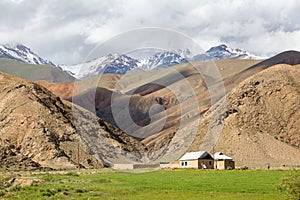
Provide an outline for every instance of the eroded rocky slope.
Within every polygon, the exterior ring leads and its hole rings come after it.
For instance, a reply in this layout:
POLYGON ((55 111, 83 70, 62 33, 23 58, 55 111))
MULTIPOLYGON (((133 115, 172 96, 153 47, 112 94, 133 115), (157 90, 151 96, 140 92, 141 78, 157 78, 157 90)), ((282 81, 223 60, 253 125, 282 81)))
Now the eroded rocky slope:
POLYGON ((236 159, 237 165, 260 166, 274 165, 279 166, 283 164, 290 165, 298 165, 300 162, 300 103, 300 70, 292 66, 283 64, 271 67, 245 80, 236 87, 228 94, 226 99, 222 99, 219 103, 213 106, 204 116, 201 123, 202 125, 190 149, 191 150, 205 149, 211 151, 222 151, 230 155, 236 159), (216 146, 213 145, 216 141, 216 146))
POLYGON ((0 73, 0 167, 26 167, 73 168, 79 164, 83 167, 101 167, 108 165, 112 162, 138 162, 142 157, 144 148, 132 138, 82 108, 74 107, 69 103, 62 100, 43 87, 15 76, 2 73, 0 73))

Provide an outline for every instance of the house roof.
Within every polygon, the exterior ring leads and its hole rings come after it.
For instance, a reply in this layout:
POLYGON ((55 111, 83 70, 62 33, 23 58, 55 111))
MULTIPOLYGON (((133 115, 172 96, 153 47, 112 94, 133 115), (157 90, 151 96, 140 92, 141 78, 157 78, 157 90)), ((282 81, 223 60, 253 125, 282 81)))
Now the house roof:
POLYGON ((212 159, 212 158, 208 152, 206 151, 199 151, 195 152, 188 152, 183 155, 179 160, 181 161, 190 160, 194 160, 207 158, 212 159))
POLYGON ((218 152, 214 154, 214 159, 217 160, 232 160, 232 158, 223 154, 222 152, 218 152))

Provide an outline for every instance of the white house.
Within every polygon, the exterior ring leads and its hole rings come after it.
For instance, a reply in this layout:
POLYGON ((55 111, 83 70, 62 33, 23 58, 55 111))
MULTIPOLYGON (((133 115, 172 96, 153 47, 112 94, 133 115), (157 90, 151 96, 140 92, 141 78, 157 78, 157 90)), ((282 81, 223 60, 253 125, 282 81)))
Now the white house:
POLYGON ((235 167, 235 163, 232 158, 226 155, 225 156, 222 152, 218 152, 214 154, 214 169, 218 169, 222 170, 227 169, 234 169, 235 167))
POLYGON ((183 155, 179 160, 179 168, 187 168, 204 169, 213 169, 214 163, 214 161, 212 157, 208 152, 204 151, 199 151, 197 152, 189 152, 183 155))

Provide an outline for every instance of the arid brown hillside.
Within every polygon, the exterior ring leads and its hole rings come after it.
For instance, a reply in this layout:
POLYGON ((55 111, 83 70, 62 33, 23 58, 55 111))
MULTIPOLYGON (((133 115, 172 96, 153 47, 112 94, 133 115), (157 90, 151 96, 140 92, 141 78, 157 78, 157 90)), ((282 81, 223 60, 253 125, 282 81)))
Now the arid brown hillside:
POLYGON ((15 76, 2 73, 0 73, 0 167, 26 167, 72 168, 76 167, 78 163, 84 167, 102 167, 118 160, 125 162, 137 162, 141 159, 144 148, 132 138, 83 109, 78 107, 74 107, 69 103, 61 100, 43 87, 15 76))
MULTIPOLYGON (((136 129, 131 122, 125 120, 131 117, 135 123, 142 127, 147 126, 151 121, 149 115, 149 111, 153 106, 157 105, 162 107, 164 112, 166 109, 167 119, 164 129, 171 127, 177 126, 179 118, 182 117, 182 113, 178 112, 178 106, 179 102, 185 102, 185 107, 194 104, 191 100, 197 101, 208 97, 206 84, 202 75, 193 68, 193 66, 185 64, 178 69, 167 69, 160 71, 143 72, 136 74, 130 74, 122 77, 110 75, 102 75, 99 80, 94 78, 76 82, 75 85, 71 83, 64 83, 54 84, 43 81, 37 82, 46 87, 57 95, 67 100, 72 101, 76 99, 76 103, 87 109, 96 111, 98 116, 104 119, 104 120, 117 126, 120 125, 114 119, 111 105, 113 91, 114 93, 113 101, 121 108, 117 112, 116 116, 123 117, 126 128, 125 132, 134 136, 142 139, 151 135, 146 129, 136 129), (128 106, 125 102, 129 102, 129 110, 131 116, 123 112, 122 106, 128 106), (91 107, 92 103, 95 107, 91 107)), ((190 112, 190 117, 204 111, 208 108, 206 103, 200 104, 198 109, 192 115, 190 112)), ((161 115, 161 109, 153 113, 154 117, 161 115)), ((206 80, 214 80, 207 75, 206 80)))
POLYGON ((175 155, 174 151, 178 152, 185 151, 189 144, 184 142, 192 131, 195 127, 190 128, 190 124, 194 122, 198 123, 200 115, 209 109, 211 105, 210 91, 207 85, 214 87, 218 80, 235 75, 259 62, 251 60, 221 60, 214 63, 207 62, 203 63, 183 64, 174 66, 168 69, 145 72, 137 72, 123 76, 106 74, 100 77, 96 77, 74 83, 50 83, 43 81, 37 82, 50 90, 57 95, 67 100, 71 101, 75 98, 77 104, 92 111, 95 110, 98 116, 111 123, 117 126, 120 125, 114 121, 111 104, 113 91, 115 105, 124 105, 128 102, 130 114, 123 112, 122 107, 115 116, 125 119, 122 120, 123 130, 127 133, 142 140, 149 150, 149 154, 151 158, 155 159, 165 155, 175 155), (152 112, 156 122, 150 121, 149 112, 156 104, 165 109, 152 112), (163 128, 153 133, 152 130, 157 127, 159 123, 164 123, 163 128), (132 123, 128 118, 130 118, 136 123, 132 123), (180 132, 174 139, 174 134, 180 132), (152 122, 152 126, 148 124, 152 122), (185 125, 185 129, 181 128, 185 125))
POLYGON ((228 77, 225 78, 224 81, 228 91, 229 91, 239 83, 249 77, 271 66, 273 66, 277 64, 284 64, 295 65, 300 64, 300 52, 296 51, 285 51, 270 58, 257 63, 252 66, 245 68, 241 71, 237 73, 233 73, 228 77))
MULTIPOLYGON (((201 134, 207 130, 209 125, 199 121, 200 117, 209 110, 213 103, 211 95, 215 95, 214 100, 218 100, 222 97, 221 93, 226 92, 222 88, 222 82, 218 82, 221 78, 225 79, 223 86, 228 94, 243 81, 248 78, 270 67, 273 63, 288 62, 292 64, 297 64, 299 55, 298 52, 286 52, 262 62, 250 60, 220 60, 213 63, 206 62, 202 63, 186 63, 174 66, 167 69, 144 72, 137 72, 123 76, 105 75, 82 81, 76 82, 75 86, 70 83, 53 84, 45 82, 38 82, 60 96, 71 101, 75 98, 77 103, 83 107, 92 110, 94 109, 101 118, 119 127, 119 124, 115 122, 114 117, 120 117, 124 128, 122 128, 125 132, 141 140, 143 145, 147 146, 149 158, 154 160, 169 161, 176 159, 188 149, 199 127, 201 134), (120 108, 117 113, 113 114, 111 104, 112 100, 120 108), (165 125, 156 132, 150 132, 161 124, 165 125), (164 108, 155 110, 151 108, 157 105, 164 108), (156 120, 154 124, 149 114, 151 110, 152 117, 156 120), (191 89, 195 92, 192 96, 187 90, 191 89), (129 109, 129 113, 123 112, 127 106, 129 109), (216 65, 218 72, 211 70, 216 65), (113 93, 115 94, 113 99, 111 98, 113 93), (221 77, 215 76, 219 73, 221 77)), ((203 138, 196 141, 191 149, 200 150, 203 138)), ((213 132, 218 132, 219 126, 214 126, 213 132)), ((274 76, 274 81, 278 76, 274 76)), ((213 105, 213 109, 218 105, 213 105)), ((234 112, 235 110, 227 112, 234 112)))
POLYGON ((232 90, 227 96, 226 100, 222 99, 219 103, 215 105, 204 115, 201 127, 190 149, 193 150, 205 149, 211 151, 222 151, 232 156, 236 161, 238 166, 245 165, 254 167, 272 165, 270 166, 291 165, 300 165, 300 98, 300 70, 293 66, 280 64, 276 66, 271 67, 245 80, 232 90), (213 141, 217 141, 216 145, 213 149, 213 141))

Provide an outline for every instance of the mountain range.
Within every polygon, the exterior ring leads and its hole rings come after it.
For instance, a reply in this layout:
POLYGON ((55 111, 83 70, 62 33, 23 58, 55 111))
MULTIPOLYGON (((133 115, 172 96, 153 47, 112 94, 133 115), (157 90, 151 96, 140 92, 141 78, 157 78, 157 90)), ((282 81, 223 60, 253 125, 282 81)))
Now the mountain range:
POLYGON ((182 63, 171 67, 148 71, 141 71, 123 76, 119 74, 105 74, 100 77, 93 77, 79 81, 75 85, 71 83, 51 83, 43 81, 39 83, 62 98, 77 104, 91 111, 96 110, 96 114, 105 121, 123 130, 129 135, 135 138, 147 148, 147 158, 153 161, 172 161, 179 157, 188 150, 193 151, 206 148, 213 145, 206 141, 206 137, 210 138, 209 133, 220 133, 216 149, 233 155, 238 165, 245 165, 253 167, 265 166, 269 163, 279 166, 283 163, 296 164, 300 162, 299 140, 296 130, 298 117, 300 110, 297 106, 289 111, 290 104, 286 104, 281 98, 291 96, 292 102, 296 102, 300 95, 297 86, 300 80, 297 75, 299 71, 300 52, 288 51, 262 61, 245 59, 216 60, 215 63, 220 71, 226 91, 226 98, 218 95, 221 91, 219 87, 217 77, 211 76, 209 62, 182 63), (254 161, 248 159, 251 146, 258 151, 254 161), (282 148, 281 157, 277 157, 271 152, 279 152, 282 148), (201 74, 196 71, 195 66, 203 70, 201 74), (158 105, 163 109, 153 109, 153 105, 158 105), (165 125, 155 132, 161 122, 165 125), (223 103, 224 99, 228 99, 228 107, 223 103), (212 102, 212 96, 217 96, 216 102, 212 102), (280 112, 276 112, 276 105, 280 106, 280 112), (291 64, 286 65, 272 66, 281 63, 291 64), (188 92, 191 88, 194 92, 193 96, 188 92), (285 126, 294 127, 289 131, 285 126), (129 113, 124 112, 129 106, 129 113), (174 72, 182 74, 177 77, 174 72), (294 155, 287 160, 289 154, 294 155), (119 108, 113 111, 114 106, 119 108), (212 84, 209 89, 208 83, 212 84), (220 127, 223 123, 225 128, 220 127), (276 92, 280 88, 280 93, 276 92), (95 107, 90 107, 93 103, 95 107))
POLYGON ((73 168, 79 165, 83 167, 98 167, 111 166, 115 163, 136 163, 167 162, 176 160, 187 151, 208 150, 211 154, 216 150, 232 156, 235 160, 237 166, 261 167, 269 165, 274 166, 288 165, 295 166, 300 164, 300 145, 299 130, 300 108, 299 77, 300 51, 286 51, 268 59, 258 60, 250 54, 241 50, 234 50, 222 45, 209 49, 197 62, 187 50, 179 52, 159 52, 145 59, 144 63, 152 63, 152 67, 142 70, 142 59, 134 59, 127 55, 113 54, 88 62, 88 67, 93 62, 93 70, 89 72, 87 67, 82 80, 76 80, 57 66, 33 63, 29 65, 26 60, 14 59, 8 52, 0 60, 0 150, 0 167, 65 168, 73 168), (213 73, 212 66, 217 67, 220 77, 213 73), (135 73, 122 74, 133 69, 135 73), (214 58, 214 65, 209 61, 214 58), (102 74, 97 76, 99 70, 102 74), (23 78, 36 81, 32 82, 23 78))
POLYGON ((152 70, 166 67, 181 63, 190 62, 226 59, 253 59, 258 60, 263 58, 240 49, 233 49, 223 44, 218 46, 213 47, 204 53, 193 56, 189 49, 172 51, 164 51, 155 53, 151 56, 141 59, 135 58, 122 54, 111 54, 94 59, 80 64, 72 65, 59 65, 42 58, 27 47, 21 44, 17 44, 13 45, 0 45, 0 58, 7 58, 12 59, 30 64, 36 64, 51 65, 61 69, 77 79, 83 79, 101 74, 125 74, 136 69, 145 70, 152 70))
POLYGON ((240 49, 233 49, 223 44, 211 48, 207 51, 201 54, 193 56, 189 49, 183 50, 180 49, 175 51, 166 51, 158 52, 149 57, 140 59, 133 58, 127 55, 117 54, 104 56, 91 61, 88 61, 78 65, 67 66, 63 65, 60 67, 65 71, 66 71, 78 79, 84 79, 90 77, 108 73, 115 74, 124 74, 131 71, 136 69, 143 70, 155 70, 155 69, 168 67, 177 64, 189 62, 200 62, 212 60, 229 59, 253 59, 258 60, 263 58, 240 49))

